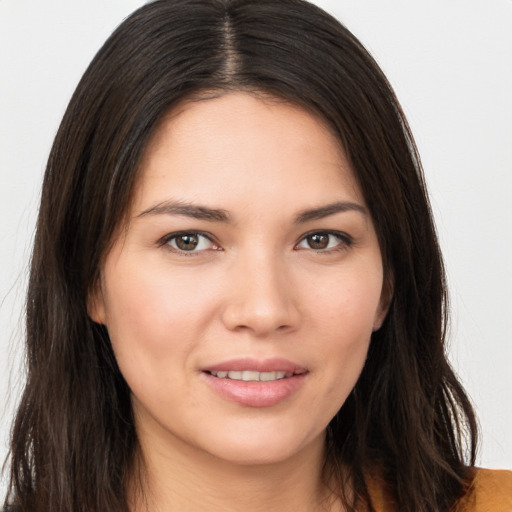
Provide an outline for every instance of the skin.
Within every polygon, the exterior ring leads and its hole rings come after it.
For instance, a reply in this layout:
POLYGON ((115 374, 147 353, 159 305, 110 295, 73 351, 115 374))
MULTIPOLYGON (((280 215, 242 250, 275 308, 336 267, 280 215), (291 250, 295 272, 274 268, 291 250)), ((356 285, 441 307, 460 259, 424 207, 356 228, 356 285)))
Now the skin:
MULTIPOLYGON (((356 382, 365 361, 372 331, 380 326, 387 312, 381 255, 374 227, 351 168, 337 139, 319 118, 287 102, 241 93, 231 93, 217 98, 181 104, 165 117, 147 149, 128 222, 105 259, 100 282, 90 300, 89 313, 94 320, 107 326, 121 371, 132 390, 147 509, 160 511, 233 510, 316 510, 326 503, 327 491, 321 479, 326 426, 345 401, 356 382), (272 406, 254 407, 225 398, 210 386, 204 367, 240 357, 262 360, 278 357, 292 361, 307 371, 298 390, 272 406), (202 233, 194 250, 180 250, 174 232, 202 233), (228 218, 200 218, 183 204, 219 210, 228 218), (297 219, 302 213, 342 202, 350 204, 346 211, 322 211, 297 219), (311 248, 314 241, 328 246, 311 248)), ((134 510, 146 510, 134 491, 131 496, 134 510)))

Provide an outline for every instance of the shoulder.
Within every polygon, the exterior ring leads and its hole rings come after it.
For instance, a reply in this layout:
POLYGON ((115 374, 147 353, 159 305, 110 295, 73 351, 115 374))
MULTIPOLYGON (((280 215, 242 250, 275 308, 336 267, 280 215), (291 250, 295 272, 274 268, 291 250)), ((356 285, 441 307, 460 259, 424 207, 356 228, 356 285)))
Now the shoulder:
POLYGON ((504 470, 477 469, 470 489, 466 497, 461 500, 461 502, 457 508, 457 512, 512 512, 512 471, 504 470))

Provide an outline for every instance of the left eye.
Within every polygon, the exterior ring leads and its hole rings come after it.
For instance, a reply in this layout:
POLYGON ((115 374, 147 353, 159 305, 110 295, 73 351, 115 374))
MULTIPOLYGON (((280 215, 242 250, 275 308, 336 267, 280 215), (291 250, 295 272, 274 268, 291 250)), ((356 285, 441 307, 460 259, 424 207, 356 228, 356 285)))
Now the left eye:
POLYGON ((210 249, 215 247, 214 243, 206 236, 202 234, 194 232, 183 232, 168 237, 165 243, 178 252, 198 252, 204 250, 210 249))
POLYGON ((300 241, 297 247, 303 249, 311 249, 319 251, 333 249, 349 245, 349 241, 340 234, 325 232, 315 232, 307 235, 300 241))

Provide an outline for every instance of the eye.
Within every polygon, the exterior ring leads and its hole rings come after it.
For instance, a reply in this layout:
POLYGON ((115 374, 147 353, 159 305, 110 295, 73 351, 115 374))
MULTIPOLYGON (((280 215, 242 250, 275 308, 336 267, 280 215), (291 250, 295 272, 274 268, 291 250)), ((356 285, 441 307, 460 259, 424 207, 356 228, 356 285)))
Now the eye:
POLYGON ((204 234, 196 232, 181 232, 175 233, 166 236, 160 243, 169 247, 173 251, 178 252, 195 253, 211 249, 218 249, 218 247, 209 237, 204 234))
POLYGON ((305 235, 297 245, 297 248, 302 249, 312 249, 316 251, 342 250, 351 245, 351 238, 346 234, 334 232, 314 232, 305 235))

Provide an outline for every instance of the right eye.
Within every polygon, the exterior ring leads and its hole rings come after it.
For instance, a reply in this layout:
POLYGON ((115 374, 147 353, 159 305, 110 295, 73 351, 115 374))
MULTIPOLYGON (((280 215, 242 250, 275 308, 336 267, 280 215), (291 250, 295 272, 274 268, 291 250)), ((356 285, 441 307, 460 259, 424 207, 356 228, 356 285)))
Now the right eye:
POLYGON ((162 240, 163 245, 167 245, 172 250, 176 252, 187 253, 196 253, 211 249, 218 249, 218 247, 207 235, 196 232, 180 232, 178 233, 174 233, 167 236, 162 240))

